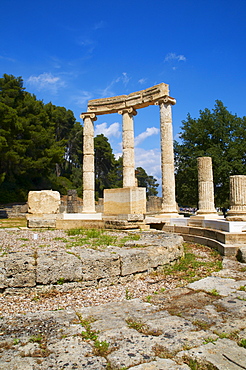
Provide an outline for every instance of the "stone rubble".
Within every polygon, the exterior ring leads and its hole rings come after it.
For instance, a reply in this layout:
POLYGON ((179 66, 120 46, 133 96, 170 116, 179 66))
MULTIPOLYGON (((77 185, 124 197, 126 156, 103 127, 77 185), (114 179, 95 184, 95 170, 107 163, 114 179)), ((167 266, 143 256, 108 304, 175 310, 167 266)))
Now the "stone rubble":
MULTIPOLYGON (((17 289, 11 294, 2 294, 0 298, 2 310, 0 322, 0 370, 53 370, 58 369, 121 370, 125 369, 138 370, 212 370, 235 370, 246 369, 246 265, 225 257, 223 261, 223 269, 211 276, 185 286, 158 292, 148 299, 138 298, 133 299, 129 293, 121 296, 120 300, 114 296, 109 297, 108 303, 84 307, 78 290, 77 296, 66 309, 58 310, 50 309, 35 311, 35 301, 33 301, 34 309, 26 307, 26 312, 21 313, 16 299, 24 294, 17 289), (10 311, 4 311, 4 301, 8 305, 12 299, 14 303, 10 311)), ((102 293, 115 294, 108 287, 104 287, 102 293)), ((62 292, 60 297, 61 301, 66 299, 66 292, 62 292)), ((133 289, 139 285, 137 280, 132 283, 133 289)), ((26 295, 30 294, 30 288, 25 288, 26 295)), ((113 286, 114 290, 121 286, 113 286)))

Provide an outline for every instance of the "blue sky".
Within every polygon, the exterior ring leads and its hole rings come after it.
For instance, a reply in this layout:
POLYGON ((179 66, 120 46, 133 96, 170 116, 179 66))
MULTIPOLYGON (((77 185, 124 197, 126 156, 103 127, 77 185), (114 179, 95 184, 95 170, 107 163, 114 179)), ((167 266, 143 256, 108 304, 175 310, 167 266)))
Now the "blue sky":
MULTIPOLYGON (((207 108, 212 109, 216 99, 222 100, 229 110, 241 117, 245 115, 246 89, 246 21, 246 0, 229 0, 174 0, 170 2, 162 0, 89 1, 79 0, 0 0, 0 66, 1 76, 5 73, 23 77, 26 90, 35 94, 38 99, 71 109, 80 122, 80 113, 87 110, 87 100, 125 94, 144 89, 163 82, 169 84, 171 94, 178 102, 173 108, 173 123, 174 137, 178 138, 181 122, 186 119, 188 112, 194 118, 199 117, 199 110, 207 108)), ((158 107, 152 106, 138 111, 135 118, 136 154, 136 166, 141 166, 150 174, 160 179, 160 157, 159 112, 158 107)), ((104 133, 108 138, 116 155, 121 154, 121 116, 114 114, 99 117, 95 124, 96 133, 104 133)))

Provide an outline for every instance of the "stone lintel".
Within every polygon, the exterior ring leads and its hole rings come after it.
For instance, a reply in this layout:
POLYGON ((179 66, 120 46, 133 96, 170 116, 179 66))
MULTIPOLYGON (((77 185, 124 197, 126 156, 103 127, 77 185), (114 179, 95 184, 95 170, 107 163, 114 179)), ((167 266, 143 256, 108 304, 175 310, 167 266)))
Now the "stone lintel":
POLYGON ((169 88, 168 84, 162 83, 150 88, 136 92, 134 92, 128 95, 122 95, 108 98, 89 100, 88 103, 88 110, 86 113, 82 113, 81 117, 86 114, 90 113, 94 113, 98 115, 113 113, 117 113, 121 110, 132 107, 135 109, 143 108, 148 106, 157 104, 161 99, 165 99, 168 103, 170 99, 171 104, 175 104, 175 99, 169 97, 169 88))

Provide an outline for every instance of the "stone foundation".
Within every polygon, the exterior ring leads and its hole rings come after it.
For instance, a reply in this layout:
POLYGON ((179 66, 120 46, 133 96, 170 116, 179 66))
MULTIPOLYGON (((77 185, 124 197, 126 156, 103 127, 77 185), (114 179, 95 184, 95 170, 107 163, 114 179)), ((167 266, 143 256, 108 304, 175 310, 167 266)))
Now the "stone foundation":
POLYGON ((66 250, 46 250, 36 249, 33 253, 27 252, 14 252, 1 257, 0 266, 0 288, 2 291, 10 288, 20 288, 27 287, 40 289, 42 286, 66 284, 69 289, 79 287, 85 289, 89 287, 105 286, 129 281, 137 275, 146 274, 152 271, 161 269, 163 265, 175 262, 183 256, 183 238, 177 235, 173 235, 162 232, 163 233, 152 233, 142 234, 140 240, 126 242, 123 248, 113 246, 109 246, 101 250, 96 250, 78 246, 71 248, 68 253, 66 250))

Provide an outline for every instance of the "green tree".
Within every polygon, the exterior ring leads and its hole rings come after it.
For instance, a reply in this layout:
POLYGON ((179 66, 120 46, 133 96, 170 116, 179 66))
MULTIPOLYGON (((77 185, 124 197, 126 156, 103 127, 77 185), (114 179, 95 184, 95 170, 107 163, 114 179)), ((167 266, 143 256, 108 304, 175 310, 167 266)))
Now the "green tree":
POLYGON ((176 190, 178 203, 184 205, 197 206, 198 199, 197 184, 197 157, 204 156, 208 156, 212 157, 214 182, 215 188, 215 200, 216 206, 220 206, 227 205, 229 201, 229 175, 244 174, 246 173, 245 163, 246 147, 245 141, 246 137, 245 128, 245 117, 242 119, 230 113, 221 101, 217 100, 214 108, 211 112, 208 108, 200 112, 199 119, 193 119, 188 113, 186 121, 182 121, 180 137, 181 143, 175 142, 174 146, 176 171, 176 190))
POLYGON ((95 160, 95 185, 96 197, 103 197, 103 190, 106 188, 114 188, 116 183, 116 170, 115 166, 116 164, 114 155, 112 149, 108 140, 102 133, 94 138, 95 160))
POLYGON ((0 80, 0 196, 2 202, 7 202, 25 200, 29 190, 41 189, 48 188, 59 189, 59 184, 60 176, 65 172, 66 164, 65 153, 70 132, 74 126, 75 122, 72 112, 60 107, 55 107, 50 103, 46 105, 41 101, 37 100, 35 96, 25 91, 23 87, 23 81, 21 77, 15 78, 14 76, 5 74, 0 80))
POLYGON ((158 194, 157 187, 160 185, 156 182, 158 181, 152 176, 147 175, 146 171, 141 167, 137 167, 135 171, 135 174, 138 181, 138 186, 141 187, 146 187, 146 195, 148 199, 149 197, 150 196, 155 196, 158 194))

